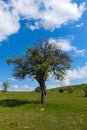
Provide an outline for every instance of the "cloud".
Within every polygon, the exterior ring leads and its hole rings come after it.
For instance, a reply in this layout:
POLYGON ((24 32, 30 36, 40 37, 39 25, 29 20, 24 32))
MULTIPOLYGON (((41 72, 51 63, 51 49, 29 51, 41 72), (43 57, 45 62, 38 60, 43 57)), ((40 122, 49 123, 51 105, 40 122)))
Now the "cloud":
POLYGON ((20 28, 19 19, 18 15, 16 14, 16 10, 12 10, 11 12, 9 5, 4 2, 1 0, 0 3, 0 41, 3 41, 4 40, 9 36, 17 32, 18 32, 19 28, 20 28))
POLYGON ((46 0, 48 1, 43 1, 43 3, 45 10, 44 9, 41 22, 42 26, 46 29, 50 29, 54 30, 56 28, 62 27, 61 26, 66 24, 71 21, 76 21, 80 19, 85 9, 85 3, 81 3, 79 7, 76 3, 74 3, 73 4, 71 0, 60 0, 62 1, 54 0, 46 0))
POLYGON ((76 3, 72 3, 72 1, 70 0, 64 0, 60 1, 56 0, 50 0, 50 2, 46 0, 36 1, 37 0, 31 1, 26 0, 24 1, 25 0, 18 1, 12 0, 13 5, 17 11, 18 11, 20 15, 26 19, 30 20, 29 21, 33 19, 34 20, 35 20, 34 26, 33 24, 32 26, 29 24, 31 28, 33 25, 33 29, 36 29, 37 28, 36 24, 38 20, 38 27, 42 27, 41 26, 46 29, 55 30, 53 29, 58 28, 65 24, 66 24, 71 21, 76 21, 80 19, 85 9, 85 3, 81 3, 79 7, 76 3))
POLYGON ((28 85, 24 85, 23 88, 25 89, 29 89, 29 86, 28 85))
POLYGON ((37 22, 35 22, 34 25, 32 25, 28 23, 26 25, 27 27, 33 31, 33 30, 38 29, 39 29, 39 23, 37 22))
POLYGON ((84 79, 86 79, 87 82, 87 63, 84 63, 86 64, 82 67, 78 67, 74 69, 70 70, 68 70, 66 71, 66 75, 64 76, 64 80, 62 81, 56 80, 52 74, 49 75, 49 78, 46 84, 48 89, 53 88, 59 87, 62 86, 67 86, 72 84, 72 82, 76 84, 77 82, 77 84, 84 83, 84 79))
POLYGON ((76 27, 79 28, 83 26, 85 24, 83 23, 79 23, 81 24, 77 24, 76 27))
POLYGON ((19 86, 17 85, 13 85, 13 87, 12 88, 16 90, 18 90, 19 86))
POLYGON ((75 51, 76 55, 81 56, 82 57, 86 55, 86 50, 84 49, 80 50, 76 49, 75 51))
MULTIPOLYGON (((0 0, 0 41, 2 41, 6 39, 9 36, 13 34, 18 32, 20 28, 20 21, 23 20, 27 20, 27 27, 32 30, 37 29, 38 29, 41 27, 48 30, 54 30, 55 28, 59 28, 63 25, 65 25, 69 23, 71 21, 76 21, 80 19, 86 8, 86 3, 83 2, 79 5, 71 0, 60 0, 62 1, 54 0, 18 0, 9 0, 6 2, 2 0, 0 0)), ((82 25, 78 25, 76 26, 80 26, 82 25)))
POLYGON ((35 88, 31 85, 32 86, 30 86, 26 84, 25 84, 21 87, 22 89, 22 91, 34 91, 35 88))
POLYGON ((82 67, 79 67, 75 69, 71 70, 68 70, 65 76, 64 84, 65 84, 69 85, 70 83, 70 81, 74 80, 87 78, 87 63, 84 63, 86 64, 82 67))
POLYGON ((51 44, 56 44, 56 48, 58 46, 60 46, 63 51, 69 51, 67 52, 71 51, 75 53, 74 56, 81 56, 82 57, 86 55, 86 49, 78 49, 75 45, 74 47, 71 43, 71 40, 69 39, 60 38, 58 39, 50 38, 49 41, 51 44))
POLYGON ((11 4, 15 9, 18 13, 18 15, 23 16, 21 17, 27 19, 31 20, 29 19, 34 19, 41 18, 41 14, 39 9, 41 1, 40 3, 40 0, 36 1, 38 0, 11 0, 11 4))
POLYGON ((17 91, 33 91, 35 88, 33 86, 29 86, 26 84, 22 85, 21 83, 21 85, 17 84, 13 85, 10 87, 10 90, 14 91, 12 90, 17 91))
POLYGON ((0 85, 1 87, 2 83, 0 80, 0 85))
POLYGON ((7 79, 11 81, 16 81, 16 79, 12 77, 11 77, 7 79))
POLYGON ((64 38, 54 39, 53 38, 49 40, 51 41, 49 42, 53 42, 57 45, 62 47, 60 48, 65 51, 69 51, 76 50, 76 47, 71 45, 71 43, 69 39, 62 39, 64 38))

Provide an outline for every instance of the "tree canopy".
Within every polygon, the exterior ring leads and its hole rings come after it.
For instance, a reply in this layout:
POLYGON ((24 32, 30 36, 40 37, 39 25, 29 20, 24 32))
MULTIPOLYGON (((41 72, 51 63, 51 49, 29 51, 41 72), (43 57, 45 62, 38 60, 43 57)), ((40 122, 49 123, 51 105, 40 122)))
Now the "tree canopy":
POLYGON ((32 77, 32 78, 36 79, 40 86, 42 91, 41 102, 43 103, 47 102, 45 100, 46 93, 46 89, 45 82, 50 74, 52 73, 53 77, 54 75, 56 79, 61 80, 63 79, 64 74, 65 74, 67 69, 70 69, 71 65, 70 64, 72 60, 68 54, 64 51, 61 48, 61 47, 56 44, 57 43, 52 42, 51 43, 49 39, 45 39, 43 40, 39 40, 39 42, 35 44, 36 45, 32 47, 28 47, 25 53, 26 54, 24 54, 20 56, 14 56, 10 58, 7 59, 7 63, 10 64, 14 64, 13 76, 17 78, 18 79, 24 79, 27 75, 32 77))

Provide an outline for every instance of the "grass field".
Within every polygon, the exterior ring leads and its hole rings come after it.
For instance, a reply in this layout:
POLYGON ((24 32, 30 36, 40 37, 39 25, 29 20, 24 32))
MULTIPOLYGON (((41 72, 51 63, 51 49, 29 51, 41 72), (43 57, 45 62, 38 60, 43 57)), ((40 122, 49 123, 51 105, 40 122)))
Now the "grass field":
POLYGON ((84 97, 84 92, 83 90, 79 90, 73 93, 63 92, 65 93, 59 93, 58 89, 54 89, 54 90, 47 91, 47 104, 44 105, 40 104, 40 93, 30 92, 0 92, 0 130, 87 130, 87 97, 84 97))

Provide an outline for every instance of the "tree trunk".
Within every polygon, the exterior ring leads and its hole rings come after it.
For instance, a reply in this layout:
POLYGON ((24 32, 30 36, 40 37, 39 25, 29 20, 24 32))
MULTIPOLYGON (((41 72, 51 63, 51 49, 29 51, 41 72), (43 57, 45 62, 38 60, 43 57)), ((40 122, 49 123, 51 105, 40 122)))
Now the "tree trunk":
POLYGON ((46 104, 46 89, 45 82, 43 81, 39 83, 41 88, 41 102, 42 104, 46 104))

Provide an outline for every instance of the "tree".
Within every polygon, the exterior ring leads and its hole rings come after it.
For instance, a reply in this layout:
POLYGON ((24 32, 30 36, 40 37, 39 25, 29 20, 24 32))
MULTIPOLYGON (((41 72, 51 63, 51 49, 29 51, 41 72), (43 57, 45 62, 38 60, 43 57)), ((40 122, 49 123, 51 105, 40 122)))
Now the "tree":
POLYGON ((41 92, 41 87, 39 86, 35 88, 35 92, 41 92))
POLYGON ((39 84, 41 88, 41 103, 44 104, 46 103, 46 87, 45 82, 50 74, 52 73, 53 77, 54 75, 56 79, 61 80, 63 79, 63 75, 65 74, 67 69, 70 69, 71 65, 70 64, 72 60, 71 59, 69 55, 61 49, 62 48, 53 42, 49 42, 51 41, 49 39, 40 40, 40 41, 33 46, 35 47, 28 47, 25 53, 26 54, 24 54, 20 56, 14 56, 10 58, 7 59, 7 63, 10 64, 14 64, 13 76, 17 78, 18 79, 24 79, 26 75, 30 76, 35 79, 39 84))
POLYGON ((9 85, 8 81, 4 81, 2 85, 3 85, 3 91, 6 92, 7 92, 7 88, 8 90, 9 85))

